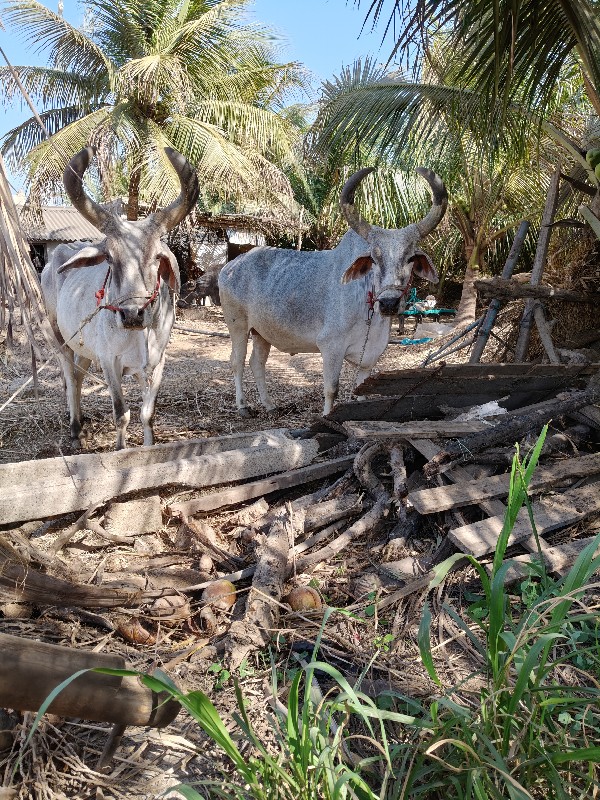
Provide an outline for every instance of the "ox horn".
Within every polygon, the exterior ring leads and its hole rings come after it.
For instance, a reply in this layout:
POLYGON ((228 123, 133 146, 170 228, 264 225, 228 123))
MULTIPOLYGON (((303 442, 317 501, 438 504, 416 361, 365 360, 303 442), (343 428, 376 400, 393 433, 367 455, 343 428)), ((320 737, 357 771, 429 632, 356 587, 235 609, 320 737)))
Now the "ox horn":
POLYGON ((73 205, 81 215, 102 232, 112 217, 111 213, 87 196, 83 188, 83 174, 88 167, 95 152, 93 148, 88 146, 72 157, 63 174, 63 181, 67 194, 73 205))
POLYGON ((340 198, 340 207, 350 227, 364 239, 367 240, 371 229, 370 224, 365 221, 354 206, 354 198, 356 189, 365 176, 372 172, 375 168, 363 168, 352 175, 345 184, 342 190, 340 198))
POLYGON ((422 239, 433 231, 441 221, 446 211, 448 202, 448 197, 446 188, 441 178, 431 170, 423 167, 416 168, 416 173, 426 180, 431 188, 433 196, 433 203, 431 209, 423 219, 416 224, 422 239))
POLYGON ((196 172, 184 156, 173 148, 167 147, 165 152, 177 174, 180 182, 181 190, 179 197, 171 204, 153 215, 156 222, 161 225, 168 231, 172 229, 183 220, 195 205, 199 195, 199 184, 196 172))

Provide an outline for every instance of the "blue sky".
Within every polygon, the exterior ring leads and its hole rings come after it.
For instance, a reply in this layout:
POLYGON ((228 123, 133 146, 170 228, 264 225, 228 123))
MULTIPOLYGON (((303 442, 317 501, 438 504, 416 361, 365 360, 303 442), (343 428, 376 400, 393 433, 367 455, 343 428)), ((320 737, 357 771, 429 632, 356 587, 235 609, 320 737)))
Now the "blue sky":
MULTIPOLYGON (((369 55, 385 60, 392 46, 387 41, 380 51, 381 33, 371 31, 370 26, 361 31, 369 3, 363 0, 359 9, 352 0, 256 0, 251 8, 253 19, 273 29, 281 41, 281 60, 295 60, 301 62, 315 74, 315 84, 338 73, 343 65, 349 65, 358 57, 369 55)), ((0 46, 14 65, 33 64, 44 64, 43 60, 24 45, 14 30, 0 30, 0 46)), ((8 109, 0 105, 0 137, 31 114, 16 105, 8 109)), ((83 18, 83 5, 75 0, 64 0, 64 17, 73 24, 80 25, 83 18)), ((54 11, 57 7, 57 0, 51 0, 45 4, 54 11)), ((12 178, 14 189, 16 181, 12 178)))

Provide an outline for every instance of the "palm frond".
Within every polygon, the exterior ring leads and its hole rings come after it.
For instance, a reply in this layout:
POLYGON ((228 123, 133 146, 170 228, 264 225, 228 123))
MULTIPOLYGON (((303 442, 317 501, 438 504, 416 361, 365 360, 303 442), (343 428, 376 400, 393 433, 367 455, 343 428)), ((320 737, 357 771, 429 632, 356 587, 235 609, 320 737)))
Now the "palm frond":
POLYGON ((36 0, 1 0, 5 19, 11 22, 37 53, 47 53, 50 65, 61 70, 68 70, 88 76, 93 75, 100 71, 111 72, 111 65, 100 48, 81 31, 70 25, 65 19, 51 11, 36 0))

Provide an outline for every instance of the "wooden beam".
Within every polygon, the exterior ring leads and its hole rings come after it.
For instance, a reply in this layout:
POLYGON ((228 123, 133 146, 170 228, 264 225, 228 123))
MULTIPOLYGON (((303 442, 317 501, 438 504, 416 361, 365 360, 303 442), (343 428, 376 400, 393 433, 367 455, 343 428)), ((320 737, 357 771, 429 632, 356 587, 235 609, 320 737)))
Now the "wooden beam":
MULTIPOLYGON (((487 477, 480 480, 471 480, 443 487, 438 487, 410 492, 408 496, 409 501, 419 514, 429 514, 449 510, 467 505, 473 505, 490 498, 508 495, 510 480, 510 472, 502 475, 487 477)), ((565 479, 583 477, 600 473, 600 453, 594 453, 577 458, 564 459, 551 466, 538 468, 534 474, 529 487, 531 492, 560 482, 565 479)), ((448 476, 456 467, 444 474, 448 476)))
MULTIPOLYGON (((539 286, 546 263, 549 244, 552 231, 552 225, 557 206, 560 180, 560 167, 557 167, 551 180, 542 217, 539 236, 531 274, 530 284, 534 286, 539 286)), ((515 362, 523 362, 527 353, 530 339, 530 335, 533 318, 533 299, 528 299, 525 304, 515 351, 515 362)))
POLYGON ((173 503, 167 507, 167 512, 172 516, 186 517, 197 513, 211 511, 240 503, 278 491, 294 487, 344 472, 352 466, 355 456, 344 456, 339 458, 284 472, 262 480, 252 482, 183 502, 173 503))
POLYGON ((275 437, 271 442, 256 446, 127 469, 99 469, 92 475, 87 465, 82 473, 67 476, 48 474, 45 479, 4 490, 0 496, 0 525, 35 519, 42 519, 84 509, 104 503, 113 498, 135 491, 150 489, 172 484, 195 487, 211 486, 243 480, 270 473, 274 473, 306 465, 317 455, 318 445, 314 440, 294 440, 275 437))
POLYGON ((442 395, 447 404, 454 405, 454 396, 489 393, 491 399, 498 399, 514 391, 548 391, 568 388, 578 378, 588 378, 600 369, 600 365, 579 365, 527 364, 470 364, 446 365, 442 368, 420 368, 382 372, 369 378, 354 390, 356 395, 392 395, 401 396, 412 395, 419 396, 442 395))
MULTIPOLYGON (((0 662, 0 706, 17 710, 37 711, 48 696, 59 684, 79 670, 96 668, 127 669, 126 662, 121 656, 80 650, 30 640, 6 634, 0 634, 0 647, 2 651, 0 662)), ((49 707, 48 713, 100 722, 142 726, 163 727, 171 722, 179 712, 181 706, 166 695, 156 693, 141 684, 136 677, 124 677, 88 672, 77 678, 57 695, 49 707)))
POLYGON ((200 438, 129 448, 117 451, 83 454, 0 464, 0 485, 5 489, 10 486, 32 485, 44 480, 51 474, 56 480, 60 477, 77 480, 93 479, 98 475, 109 471, 126 470, 160 464, 243 448, 260 446, 278 440, 289 441, 288 430, 281 428, 252 433, 239 433, 215 437, 200 438))
MULTIPOLYGON (((551 495, 533 504, 533 515, 539 536, 578 522, 600 509, 600 483, 593 483, 581 488, 572 490, 556 495, 551 495)), ((462 552, 480 557, 494 550, 504 522, 504 516, 500 515, 475 523, 455 528, 449 531, 448 536, 462 552)), ((532 535, 532 530, 527 508, 522 508, 519 514, 508 541, 509 546, 515 544, 532 535)))

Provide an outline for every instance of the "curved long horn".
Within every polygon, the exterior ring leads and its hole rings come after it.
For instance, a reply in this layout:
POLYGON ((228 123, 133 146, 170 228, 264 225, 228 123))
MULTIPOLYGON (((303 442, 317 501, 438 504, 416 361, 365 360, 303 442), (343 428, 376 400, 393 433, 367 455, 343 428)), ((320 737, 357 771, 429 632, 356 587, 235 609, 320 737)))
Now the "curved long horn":
POLYGON ((354 205, 354 198, 356 189, 362 180, 370 173, 374 171, 374 168, 363 168, 352 175, 345 184, 342 190, 340 198, 340 207, 350 227, 364 239, 367 240, 371 227, 361 216, 354 205))
POLYGON ((92 159, 95 151, 92 147, 88 146, 72 157, 63 174, 63 181, 67 194, 73 205, 85 219, 102 232, 111 219, 113 215, 86 195, 83 186, 82 178, 92 159))
POLYGON ((181 189, 179 197, 171 204, 153 215, 154 219, 168 231, 175 227, 194 207, 199 195, 199 186, 196 172, 184 156, 172 148, 168 147, 164 149, 179 178, 181 189))
POLYGON ((420 176, 426 180, 431 188, 433 196, 433 203, 431 209, 423 219, 416 224, 422 238, 429 234, 435 229, 442 219, 446 211, 448 202, 448 197, 446 188, 441 178, 431 170, 420 166, 416 171, 420 176))

